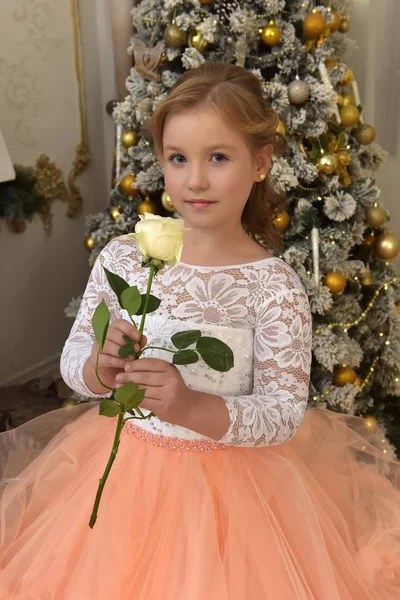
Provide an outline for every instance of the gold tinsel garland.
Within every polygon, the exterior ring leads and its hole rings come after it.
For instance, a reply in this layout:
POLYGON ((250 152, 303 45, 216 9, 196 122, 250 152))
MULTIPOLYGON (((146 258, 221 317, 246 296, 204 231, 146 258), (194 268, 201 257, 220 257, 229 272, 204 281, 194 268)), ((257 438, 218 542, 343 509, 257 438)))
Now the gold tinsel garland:
MULTIPOLYGON (((332 329, 335 327, 341 327, 345 333, 351 328, 358 325, 364 319, 365 319, 368 313, 373 307, 379 295, 383 290, 387 291, 388 287, 399 281, 400 281, 400 277, 395 277, 383 284, 375 291, 373 299, 370 301, 365 310, 355 321, 346 323, 344 322, 332 323, 320 328, 315 331, 316 335, 320 335, 323 328, 332 329)), ((379 360, 379 357, 375 357, 369 369, 368 373, 359 387, 359 392, 363 391, 363 390, 369 382, 375 370, 376 365, 379 360)), ((314 395, 312 400, 317 401, 330 395, 331 391, 327 390, 320 395, 314 395)), ((399 381, 397 377, 395 381, 399 381)))
POLYGON ((346 323, 344 322, 331 323, 322 327, 322 328, 318 328, 315 332, 318 336, 321 333, 323 328, 333 329, 335 327, 342 327, 345 333, 351 328, 358 325, 361 321, 365 319, 368 313, 373 307, 375 303, 377 298, 382 290, 387 290, 389 286, 399 281, 400 281, 400 277, 395 277, 387 282, 383 284, 375 291, 373 299, 368 303, 367 307, 355 321, 346 323))

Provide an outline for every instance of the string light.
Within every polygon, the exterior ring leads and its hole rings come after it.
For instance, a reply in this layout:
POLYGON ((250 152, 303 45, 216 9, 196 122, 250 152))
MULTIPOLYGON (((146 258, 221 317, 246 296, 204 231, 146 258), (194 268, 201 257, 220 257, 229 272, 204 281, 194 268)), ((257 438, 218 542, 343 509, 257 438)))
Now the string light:
MULTIPOLYGON (((359 393, 362 391, 369 382, 375 370, 375 368, 379 360, 379 357, 375 357, 369 369, 369 371, 362 383, 359 387, 359 393)), ((322 400, 324 396, 325 397, 329 396, 332 393, 328 390, 326 390, 319 395, 314 395, 312 399, 316 402, 319 400, 322 400)))
POLYGON ((315 333, 319 336, 324 328, 331 329, 336 327, 340 327, 347 330, 355 326, 358 326, 361 321, 364 320, 369 312, 373 307, 378 297, 382 290, 387 291, 389 287, 400 280, 400 277, 396 277, 382 285, 375 291, 373 299, 370 301, 365 310, 355 321, 351 322, 343 322, 331 323, 321 328, 316 329, 315 333))
MULTIPOLYGON (((307 191, 315 191, 316 189, 317 188, 312 188, 306 187, 302 185, 299 182, 298 184, 298 188, 299 186, 302 190, 307 191)), ((320 198, 322 201, 322 198, 318 197, 318 201, 320 198)))

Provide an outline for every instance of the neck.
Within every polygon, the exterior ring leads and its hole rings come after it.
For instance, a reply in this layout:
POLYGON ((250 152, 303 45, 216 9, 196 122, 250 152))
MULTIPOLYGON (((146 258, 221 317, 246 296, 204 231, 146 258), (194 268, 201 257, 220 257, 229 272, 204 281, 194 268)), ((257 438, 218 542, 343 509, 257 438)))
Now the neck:
POLYGON ((191 229, 185 233, 184 242, 181 260, 185 263, 190 264, 196 264, 213 265, 221 263, 229 262, 231 258, 235 258, 240 257, 243 250, 248 251, 249 246, 254 244, 254 243, 240 224, 240 228, 236 227, 231 229, 224 228, 223 230, 211 230, 191 229))

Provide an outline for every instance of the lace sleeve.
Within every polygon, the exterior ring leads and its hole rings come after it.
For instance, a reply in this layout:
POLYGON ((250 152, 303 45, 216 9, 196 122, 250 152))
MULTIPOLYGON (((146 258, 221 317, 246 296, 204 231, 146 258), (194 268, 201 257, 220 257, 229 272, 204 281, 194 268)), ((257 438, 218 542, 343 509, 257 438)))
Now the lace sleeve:
MULTIPOLYGON (((91 321, 98 304, 104 299, 110 311, 110 323, 120 318, 118 301, 108 282, 104 271, 102 267, 107 260, 109 248, 114 242, 112 242, 102 250, 91 272, 78 313, 62 352, 60 366, 62 376, 67 385, 78 393, 88 397, 107 397, 112 393, 98 395, 93 393, 85 384, 82 371, 85 363, 90 355, 93 343, 95 339, 91 321)), ((113 268, 105 264, 111 271, 113 268)))
POLYGON ((307 406, 311 363, 311 315, 307 296, 304 290, 293 288, 270 298, 258 315, 254 340, 254 364, 253 391, 252 395, 224 397, 229 411, 231 422, 230 428, 219 442, 237 446, 257 446, 278 445, 286 442, 294 436, 302 421, 307 406))

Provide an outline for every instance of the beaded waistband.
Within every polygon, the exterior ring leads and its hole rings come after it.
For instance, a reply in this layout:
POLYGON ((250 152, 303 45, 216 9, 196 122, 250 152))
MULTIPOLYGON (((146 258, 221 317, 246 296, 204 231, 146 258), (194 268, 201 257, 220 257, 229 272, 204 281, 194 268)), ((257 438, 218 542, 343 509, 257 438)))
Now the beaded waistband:
POLYGON ((124 424, 124 430, 138 439, 151 444, 155 446, 177 451, 183 451, 206 452, 225 449, 229 447, 223 444, 210 440, 187 440, 176 437, 171 437, 152 433, 144 429, 129 422, 124 424))

